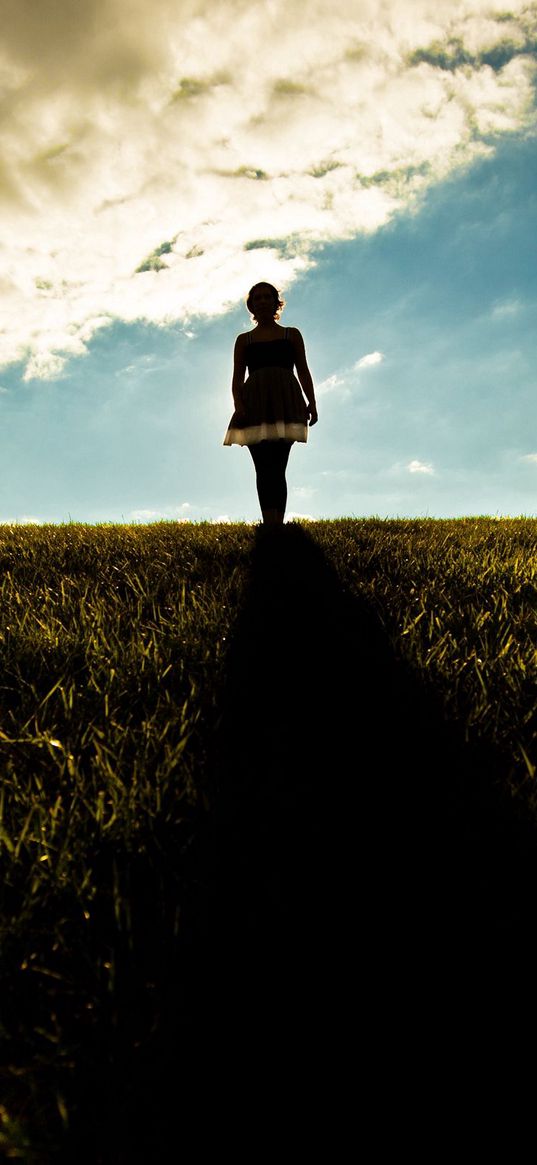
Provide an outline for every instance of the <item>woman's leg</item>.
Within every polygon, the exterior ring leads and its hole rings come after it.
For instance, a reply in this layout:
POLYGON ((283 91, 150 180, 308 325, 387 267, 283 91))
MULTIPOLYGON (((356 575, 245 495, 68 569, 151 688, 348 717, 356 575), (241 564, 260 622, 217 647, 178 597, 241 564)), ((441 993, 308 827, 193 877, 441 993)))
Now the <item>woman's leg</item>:
POLYGON ((274 477, 273 481, 274 489, 274 499, 276 515, 276 524, 283 524, 284 520, 287 498, 287 493, 286 470, 292 443, 293 442, 281 440, 273 443, 277 446, 274 455, 274 477))
POLYGON ((279 517, 274 504, 273 475, 274 448, 276 442, 263 441, 249 447, 256 470, 256 481, 258 496, 264 524, 269 525, 279 524, 279 517))
POLYGON ((249 447, 256 469, 257 488, 264 524, 277 525, 283 524, 287 497, 287 487, 285 474, 292 441, 277 440, 275 441, 265 441, 249 447))

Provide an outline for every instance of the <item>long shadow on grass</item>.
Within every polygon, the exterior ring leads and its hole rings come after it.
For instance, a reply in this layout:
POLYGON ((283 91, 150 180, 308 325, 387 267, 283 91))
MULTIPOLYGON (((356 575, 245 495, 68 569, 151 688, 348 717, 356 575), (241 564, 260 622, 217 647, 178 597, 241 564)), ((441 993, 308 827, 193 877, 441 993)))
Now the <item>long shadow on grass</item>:
POLYGON ((403 1092, 406 1049, 439 1044, 454 1013, 476 1014, 490 974, 508 956, 515 966, 533 923, 535 832, 501 791, 503 763, 493 750, 469 749, 418 681, 397 660, 375 613, 344 590, 321 551, 301 527, 290 525, 276 532, 260 531, 252 559, 249 590, 229 647, 219 722, 208 748, 214 807, 199 828, 187 871, 196 890, 185 916, 185 936, 162 1008, 159 1030, 139 1061, 122 1063, 114 1106, 119 1138, 106 1161, 148 1160, 178 1144, 196 1096, 211 1110, 215 1073, 218 1096, 231 1097, 237 1121, 244 1121, 249 1072, 251 1092, 271 1096, 282 1078, 304 1073, 307 1058, 324 1096, 333 1076, 342 1091, 350 1053, 381 1074, 397 1060, 403 1092))
POLYGON ((428 1024, 446 988, 472 994, 484 965, 525 939, 533 918, 535 832, 501 791, 502 761, 493 751, 466 747, 460 733, 445 723, 437 703, 396 659, 375 612, 344 591, 325 556, 301 527, 290 525, 272 533, 261 531, 253 559, 250 591, 229 650, 229 674, 218 738, 216 827, 218 862, 213 896, 218 974, 215 998, 218 1028, 232 1039, 239 1031, 307 1033, 318 1042, 346 1030, 353 1041, 375 1015, 379 1038, 399 1025, 428 1024))

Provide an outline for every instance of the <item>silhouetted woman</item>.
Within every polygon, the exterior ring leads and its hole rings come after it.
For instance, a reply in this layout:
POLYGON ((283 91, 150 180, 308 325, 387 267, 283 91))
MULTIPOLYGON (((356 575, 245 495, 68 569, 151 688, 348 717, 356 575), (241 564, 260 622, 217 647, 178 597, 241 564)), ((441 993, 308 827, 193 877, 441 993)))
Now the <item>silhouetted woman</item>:
POLYGON ((232 391, 235 407, 223 444, 248 446, 255 465, 257 488, 264 524, 279 525, 283 523, 287 498, 286 469, 291 447, 294 441, 307 442, 308 424, 313 425, 318 419, 312 378, 307 363, 303 339, 298 328, 282 328, 277 322, 284 304, 277 290, 269 283, 262 282, 254 285, 247 296, 246 305, 257 323, 253 331, 239 335, 235 341, 232 391))

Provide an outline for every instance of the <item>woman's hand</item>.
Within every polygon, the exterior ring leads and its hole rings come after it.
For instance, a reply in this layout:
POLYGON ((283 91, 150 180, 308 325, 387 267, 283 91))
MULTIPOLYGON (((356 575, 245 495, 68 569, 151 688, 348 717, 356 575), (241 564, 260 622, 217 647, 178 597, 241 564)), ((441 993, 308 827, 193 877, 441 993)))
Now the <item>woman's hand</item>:
POLYGON ((318 420, 318 416, 317 409, 315 402, 311 403, 308 403, 307 409, 310 427, 315 424, 318 420))

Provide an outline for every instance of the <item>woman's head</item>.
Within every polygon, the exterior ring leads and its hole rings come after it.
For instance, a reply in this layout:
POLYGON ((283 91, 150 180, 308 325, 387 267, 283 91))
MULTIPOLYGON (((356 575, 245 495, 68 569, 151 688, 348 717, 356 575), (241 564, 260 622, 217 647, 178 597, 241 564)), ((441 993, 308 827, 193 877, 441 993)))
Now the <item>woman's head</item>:
POLYGON ((273 319, 278 319, 284 306, 285 302, 280 296, 278 290, 271 283, 261 282, 254 285, 249 292, 246 301, 246 306, 255 319, 258 320, 260 315, 270 314, 273 319))

